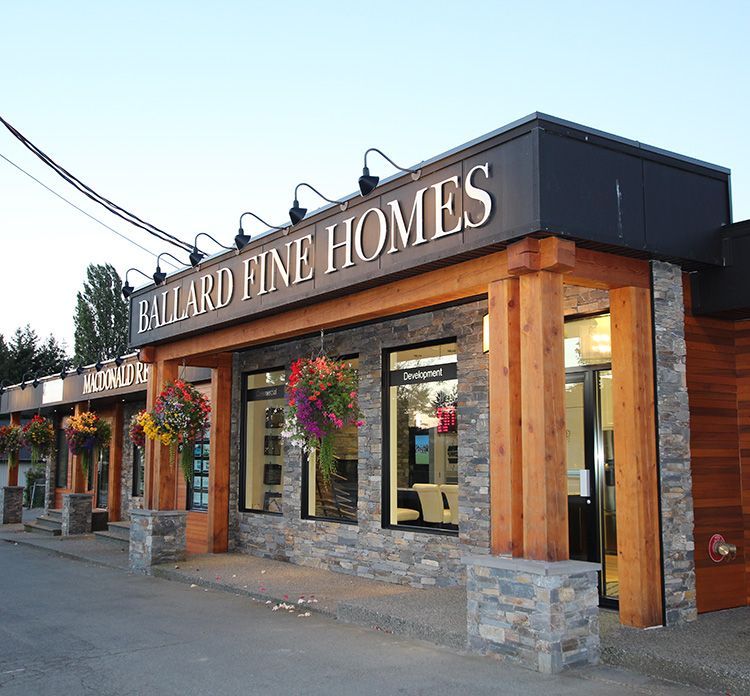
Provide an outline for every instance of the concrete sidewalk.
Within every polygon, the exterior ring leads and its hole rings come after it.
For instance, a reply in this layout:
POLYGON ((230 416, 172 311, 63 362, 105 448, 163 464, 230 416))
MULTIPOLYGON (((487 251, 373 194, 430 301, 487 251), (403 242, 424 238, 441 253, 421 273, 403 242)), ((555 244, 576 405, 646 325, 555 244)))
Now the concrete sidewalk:
MULTIPOLYGON (((242 554, 191 556, 184 562, 153 567, 153 575, 194 586, 247 596, 255 601, 285 610, 292 606, 297 612, 306 611, 324 614, 343 622, 352 623, 387 632, 421 639, 463 651, 466 645, 466 597, 464 588, 416 589, 242 554)), ((627 668, 652 676, 729 694, 750 694, 750 607, 702 615, 697 622, 686 626, 642 631, 622 627, 615 612, 601 610, 602 661, 608 664, 627 668)), ((24 532, 21 526, 0 528, 0 540, 32 546, 91 563, 128 570, 127 551, 91 535, 69 538, 50 538, 24 532)))

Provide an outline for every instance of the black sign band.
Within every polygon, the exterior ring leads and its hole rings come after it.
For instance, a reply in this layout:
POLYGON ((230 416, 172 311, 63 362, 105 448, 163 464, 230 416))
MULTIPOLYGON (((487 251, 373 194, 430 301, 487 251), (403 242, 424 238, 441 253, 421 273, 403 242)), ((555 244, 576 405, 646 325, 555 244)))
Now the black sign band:
POLYGON ((247 401, 255 401, 280 399, 285 397, 285 385, 277 385, 273 386, 250 389, 247 393, 247 401))

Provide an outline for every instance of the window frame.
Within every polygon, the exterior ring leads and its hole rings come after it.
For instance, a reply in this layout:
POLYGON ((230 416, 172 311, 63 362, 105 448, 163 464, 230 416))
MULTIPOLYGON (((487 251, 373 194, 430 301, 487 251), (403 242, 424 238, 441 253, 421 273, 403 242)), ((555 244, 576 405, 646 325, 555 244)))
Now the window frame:
MULTIPOLYGON (((239 471, 238 512, 274 516, 282 518, 285 513, 247 507, 245 498, 246 494, 247 447, 247 412, 249 399, 247 397, 248 391, 247 380, 250 376, 272 372, 283 372, 285 380, 283 387, 286 387, 289 375, 289 368, 285 365, 245 371, 241 373, 241 396, 242 406, 241 411, 239 471)), ((282 468, 286 465, 282 440, 282 468)), ((281 500, 283 508, 283 496, 281 500)))
POLYGON ((131 443, 133 448, 132 453, 132 475, 131 496, 138 498, 143 497, 145 493, 145 451, 133 443, 131 443), (140 458, 143 464, 143 477, 139 476, 141 467, 138 464, 138 459, 140 458), (140 486, 138 485, 140 481, 140 486))
MULTIPOLYGON (((400 531, 452 537, 459 537, 460 527, 456 530, 415 525, 401 524, 394 524, 390 522, 390 508, 391 504, 390 487, 391 480, 390 441, 391 410, 390 405, 390 357, 392 353, 403 350, 423 348, 452 343, 456 343, 456 356, 457 374, 456 381, 459 382, 458 366, 460 353, 459 352, 458 337, 454 335, 432 340, 386 347, 382 349, 381 363, 382 367, 381 374, 382 451, 381 498, 381 528, 400 531)), ((460 407, 457 415, 460 419, 460 407)))

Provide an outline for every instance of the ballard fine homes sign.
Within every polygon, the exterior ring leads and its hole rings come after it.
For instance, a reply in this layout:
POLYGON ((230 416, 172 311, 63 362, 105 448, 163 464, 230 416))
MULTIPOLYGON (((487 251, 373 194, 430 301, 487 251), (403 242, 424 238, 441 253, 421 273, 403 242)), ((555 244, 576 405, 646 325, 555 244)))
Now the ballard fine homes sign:
POLYGON ((416 182, 406 175, 380 185, 373 196, 352 198, 344 212, 337 206, 321 211, 288 232, 263 235, 239 254, 228 253, 202 264, 199 270, 176 273, 163 287, 149 287, 130 296, 130 345, 137 347, 257 317, 293 304, 304 304, 388 281, 389 277, 412 274, 429 265, 435 267, 520 234, 527 233, 534 217, 531 132, 503 142, 495 139, 421 166, 423 174, 416 182))

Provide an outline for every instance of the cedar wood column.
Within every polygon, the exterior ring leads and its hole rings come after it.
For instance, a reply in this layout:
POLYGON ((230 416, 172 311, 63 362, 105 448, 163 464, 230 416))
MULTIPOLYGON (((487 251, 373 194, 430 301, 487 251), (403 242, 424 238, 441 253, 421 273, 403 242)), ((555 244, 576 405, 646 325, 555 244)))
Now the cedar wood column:
MULTIPOLYGON (((70 490, 74 493, 83 493, 87 492, 88 486, 87 478, 84 473, 82 466, 82 455, 70 455, 71 471, 71 477, 70 490)), ((85 409, 85 405, 82 401, 74 405, 74 415, 79 416, 85 409)))
POLYGON ((121 482, 123 442, 123 408, 122 401, 117 401, 114 407, 113 415, 108 478, 108 521, 112 522, 122 520, 121 505, 121 482))
MULTIPOLYGON (((16 457, 16 467, 10 467, 10 461, 9 459, 8 469, 7 486, 11 487, 18 486, 18 473, 20 466, 20 461, 19 452, 16 457)), ((10 418, 10 426, 20 426, 21 421, 20 418, 20 413, 11 413, 10 418)))
POLYGON ((618 569, 620 593, 620 619, 623 624, 639 627, 662 625, 661 567, 654 397, 651 299, 649 290, 641 287, 623 287, 610 291, 615 455, 615 470, 618 540, 618 569))
POLYGON ((231 402, 232 379, 232 354, 222 354, 218 360, 218 367, 212 368, 211 383, 211 404, 209 470, 208 535, 208 553, 220 553, 228 551, 228 523, 229 501, 231 402))
POLYGON ((521 278, 499 281, 490 285, 490 333, 495 333, 494 344, 499 349, 494 357, 492 337, 490 352, 491 493, 493 510, 492 550, 536 560, 559 561, 569 559, 566 472, 565 412, 564 405, 565 375, 563 341, 563 274, 575 267, 575 244, 555 238, 540 240, 527 238, 508 248, 508 272, 521 278))
MULTIPOLYGON (((177 464, 170 456, 170 448, 155 441, 151 449, 151 466, 152 470, 151 491, 151 501, 152 509, 161 510, 176 510, 176 489, 177 481, 176 474, 177 464)), ((178 371, 178 361, 160 361, 151 367, 157 368, 150 373, 155 375, 152 388, 151 374, 149 378, 149 400, 155 400, 158 395, 167 383, 176 381, 178 371)))

